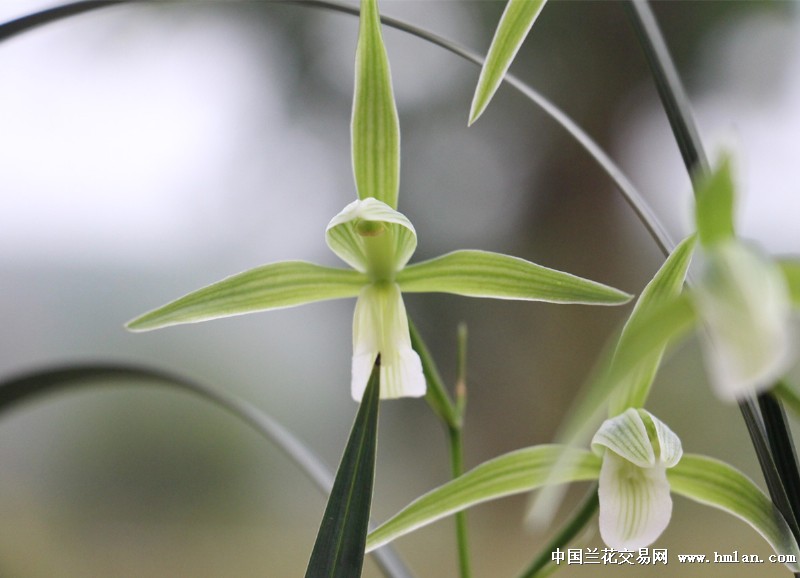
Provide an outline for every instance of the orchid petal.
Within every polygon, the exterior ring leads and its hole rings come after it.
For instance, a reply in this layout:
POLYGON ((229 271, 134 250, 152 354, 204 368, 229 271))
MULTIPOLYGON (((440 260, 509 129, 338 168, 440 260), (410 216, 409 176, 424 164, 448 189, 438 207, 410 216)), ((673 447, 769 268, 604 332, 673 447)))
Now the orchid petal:
POLYGON ((376 357, 381 355, 381 398, 418 397, 425 395, 426 384, 419 356, 412 350, 406 312, 399 289, 396 284, 370 284, 362 289, 357 301, 354 317, 353 332, 353 351, 351 393, 355 401, 360 401, 376 357))
POLYGON ((356 72, 351 130, 353 167, 359 199, 375 197, 393 208, 397 207, 400 166, 400 137, 399 122, 393 93, 389 63, 381 34, 380 17, 376 0, 362 0, 359 35, 356 53, 356 72))
POLYGON ((604 458, 600 473, 598 490, 600 503, 599 526, 603 541, 610 547, 616 550, 636 550, 652 544, 667 527, 672 514, 672 503, 669 484, 666 477, 666 469, 662 464, 651 468, 641 468, 609 451, 604 458))
POLYGON ((593 451, 605 450, 599 479, 600 529, 604 542, 616 550, 634 550, 647 546, 657 539, 669 523, 672 509, 672 502, 665 469, 675 466, 683 455, 679 438, 662 422, 645 410, 630 408, 623 413, 604 422, 592 441, 593 451))
POLYGON ((737 241, 715 244, 708 250, 705 270, 694 291, 694 296, 700 318, 704 321, 704 357, 713 387, 721 398, 728 400, 741 399, 769 388, 788 368, 792 360, 792 340, 790 320, 791 299, 785 278, 780 268, 753 248, 737 241))
POLYGON ((349 204, 331 220, 326 229, 326 241, 331 250, 339 257, 358 271, 366 272, 377 267, 390 268, 393 272, 403 268, 416 249, 417 241, 415 229, 407 217, 393 209, 389 205, 374 198, 368 198, 363 200, 357 200, 349 204), (378 236, 386 238, 385 257, 390 263, 379 264, 374 262, 380 256, 371 251, 367 239, 373 240, 378 236), (368 231, 363 224, 372 225, 368 231))
POLYGON ((331 268, 300 261, 289 261, 265 265, 227 278, 188 294, 174 301, 147 313, 129 322, 127 328, 133 331, 145 331, 178 324, 190 323, 260 311, 284 308, 322 300, 357 296, 368 279, 362 274, 355 271, 331 268))

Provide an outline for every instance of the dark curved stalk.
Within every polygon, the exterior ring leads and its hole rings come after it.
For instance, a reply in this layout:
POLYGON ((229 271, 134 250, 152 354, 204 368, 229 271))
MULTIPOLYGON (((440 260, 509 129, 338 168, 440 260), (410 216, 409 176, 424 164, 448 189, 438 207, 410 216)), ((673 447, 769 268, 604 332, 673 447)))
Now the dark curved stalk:
POLYGON ((0 41, 6 40, 12 37, 32 29, 61 20, 68 17, 82 14, 97 9, 124 3, 130 0, 84 0, 55 7, 21 17, 3 24, 0 28, 0 41))
MULTIPOLYGON (((287 429, 252 404, 236 396, 173 373, 137 365, 117 363, 88 363, 61 366, 29 372, 0 381, 0 415, 19 403, 31 401, 42 396, 78 386, 88 386, 100 383, 119 385, 133 380, 172 387, 200 397, 223 409, 251 427, 280 449, 285 455, 291 459, 325 496, 330 493, 334 479, 333 474, 315 454, 287 429)), ((387 576, 398 578, 409 578, 413 576, 394 551, 385 547, 374 552, 377 564, 387 576)))
MULTIPOLYGON (((772 499, 791 527, 796 540, 800 541, 800 472, 791 435, 780 400, 771 392, 758 394, 758 405, 744 401, 739 404, 772 499)), ((691 113, 689 101, 658 25, 647 0, 630 0, 625 5, 655 81, 657 89, 688 172, 694 181, 709 170, 706 154, 691 113)))

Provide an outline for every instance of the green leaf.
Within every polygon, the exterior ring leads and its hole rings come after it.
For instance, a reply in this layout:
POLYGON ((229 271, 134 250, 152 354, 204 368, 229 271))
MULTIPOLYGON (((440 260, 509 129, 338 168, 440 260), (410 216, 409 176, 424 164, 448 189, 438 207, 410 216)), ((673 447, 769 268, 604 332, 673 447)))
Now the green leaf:
POLYGON ((354 103, 351 130, 354 175, 359 199, 373 197, 396 209, 399 189, 400 155, 400 139, 399 122, 392 87, 389 63, 382 38, 377 0, 361 0, 360 28, 356 54, 356 73, 354 103))
POLYGON ((360 576, 364 558, 374 480, 379 402, 379 379, 380 359, 374 366, 339 467, 306 572, 306 578, 354 578, 360 576))
MULTIPOLYGON (((747 523, 764 537, 777 554, 793 555, 800 559, 800 550, 786 522, 766 495, 747 477, 729 465, 709 457, 689 454, 684 456, 679 464, 666 473, 673 492, 682 495, 700 503, 720 509, 741 519, 747 523)), ((800 571, 800 564, 786 564, 794 572, 800 571)))
POLYGON ((193 292, 170 303, 143 315, 129 322, 126 327, 133 331, 144 331, 178 324, 195 322, 259 311, 289 307, 317 301, 356 296, 368 281, 366 275, 355 271, 330 268, 300 261, 289 261, 266 265, 229 277, 219 282, 193 292))
MULTIPOLYGON (((628 334, 641 323, 641 319, 659 305, 669 302, 680 294, 693 253, 696 237, 692 235, 683 240, 670 255, 656 274, 641 293, 633 310, 622 331, 617 347, 617 351, 631 343, 628 334)), ((622 377, 615 385, 615 390, 612 394, 609 406, 609 416, 616 415, 631 407, 644 407, 666 347, 666 342, 648 355, 641 358, 639 363, 622 377)))
POLYGON ((412 531, 470 507, 484 502, 535 489, 545 484, 556 484, 597 479, 601 464, 601 459, 587 450, 558 445, 543 445, 515 451, 493 459, 480 465, 459 477, 420 497, 369 535, 367 541, 368 552, 412 531), (553 471, 555 464, 560 464, 558 471, 553 471))
POLYGON ((734 212, 735 196, 731 162, 727 155, 713 172, 700 178, 695 186, 696 216, 696 224, 701 244, 706 247, 735 237, 734 222, 734 212))
POLYGON ((482 68, 471 106, 469 124, 474 123, 487 107, 519 49, 545 4, 545 0, 509 0, 497 28, 485 61, 482 68))
POLYGON ((397 281, 404 292, 442 292, 474 297, 484 297, 504 299, 542 301, 557 303, 604 304, 621 304, 630 300, 631 295, 602 284, 538 265, 522 259, 496 253, 474 250, 462 250, 453 252, 437 258, 408 266, 398 274, 397 281))
POLYGON ((792 303, 794 308, 800 308, 800 260, 794 259, 793 260, 785 259, 777 261, 785 277, 789 290, 792 303))

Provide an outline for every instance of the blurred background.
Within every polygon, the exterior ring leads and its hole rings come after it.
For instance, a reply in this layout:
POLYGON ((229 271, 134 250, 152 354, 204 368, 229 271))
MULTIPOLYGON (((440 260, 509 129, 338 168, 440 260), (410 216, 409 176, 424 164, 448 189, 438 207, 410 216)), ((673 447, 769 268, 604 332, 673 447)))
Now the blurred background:
MULTIPOLYGON (((261 264, 290 258, 339 265, 323 241, 326 222, 355 197, 350 161, 349 126, 357 19, 306 5, 224 1, 118 5, 61 21, 0 44, 0 377, 71 362, 120 361, 173 371, 246 398, 286 425, 335 469, 357 408, 349 396, 352 299, 133 335, 122 329, 126 320, 201 286, 261 264)), ((326 501, 287 458, 245 426, 214 406, 171 389, 132 382, 126 386, 89 388, 40 399, 0 416, 0 578, 177 577, 286 577, 303 575, 326 501)), ((391 61, 402 132, 401 210, 413 221, 420 239, 415 261, 464 247, 505 252, 638 293, 664 259, 604 173, 566 133, 535 106, 506 86, 474 128, 465 127, 478 68, 418 39, 388 28, 384 35, 391 61)), ((655 3, 654 8, 692 99, 702 136, 712 157, 725 147, 734 152, 744 197, 739 214, 740 231, 776 255, 799 252, 797 163, 800 159, 800 15, 794 2, 701 2, 655 3)), ((470 331, 466 460, 468 468, 506 451, 550 441, 605 343, 630 310, 492 301, 426 294, 406 296, 407 306, 450 384, 454 377, 457 324, 466 321, 470 331)), ((677 240, 691 230, 690 186, 632 30, 620 2, 553 2, 547 5, 511 70, 560 105, 618 161, 677 240)), ((718 402, 708 391, 694 340, 668 357, 648 406, 681 436, 685 450, 723 458, 762 482, 738 409, 718 402)), ((421 399, 382 403, 374 518, 382 521, 417 496, 448 479, 445 431, 421 399)), ((670 550, 670 564, 658 567, 570 566, 563 575, 753 576, 746 564, 678 566, 675 553, 771 553, 767 545, 748 525, 677 497, 672 524, 654 546, 670 550)), ((548 538, 547 529, 524 529, 525 496, 475 508, 469 512, 475 576, 514 576, 548 538)), ((485 53, 505 3, 490 1, 382 1, 382 10, 485 53)), ((397 548, 419 577, 456 576, 453 524, 448 519, 398 541, 397 548)), ((2 22, 58 3, 30 0, 5 0, 0 6, 2 22)), ((601 547, 594 522, 580 545, 601 547)), ((759 576, 786 575, 782 565, 759 566, 759 576)), ((380 576, 368 559, 364 576, 380 576)))

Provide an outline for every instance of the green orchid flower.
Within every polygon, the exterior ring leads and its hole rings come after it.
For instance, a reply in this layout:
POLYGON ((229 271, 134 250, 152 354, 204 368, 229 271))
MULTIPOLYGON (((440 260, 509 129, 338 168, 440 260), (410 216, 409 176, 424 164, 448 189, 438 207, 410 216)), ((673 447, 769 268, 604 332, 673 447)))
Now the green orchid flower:
POLYGON ((747 523, 763 537, 793 572, 799 572, 800 549, 788 525, 771 501, 755 483, 733 467, 713 458, 695 454, 684 454, 680 439, 668 426, 644 409, 631 408, 603 422, 592 440, 592 450, 561 444, 546 444, 516 450, 492 459, 419 497, 371 532, 367 539, 366 550, 370 552, 398 538, 446 517, 483 503, 520 493, 572 482, 598 481, 599 527, 602 539, 611 549, 635 551, 656 541, 669 524, 672 511, 672 494, 683 496, 695 502, 722 510, 747 523))
POLYGON ((359 199, 349 204, 329 222, 325 238, 332 251, 353 268, 349 270, 325 267, 301 261, 273 263, 228 278, 187 295, 131 321, 126 327, 139 331, 338 298, 357 297, 353 327, 353 347, 351 393, 354 399, 360 400, 376 357, 381 355, 380 390, 381 398, 416 397, 425 395, 426 385, 419 356, 412 348, 402 292, 446 292, 465 296, 583 304, 623 304, 631 296, 611 287, 505 255, 475 250, 458 251, 428 261, 406 266, 417 245, 417 234, 411 222, 396 209, 399 189, 400 134, 387 57, 381 35, 376 0, 363 0, 356 58, 356 76, 352 126, 352 149, 354 176, 359 199))
POLYGON ((719 397, 726 400, 738 400, 767 390, 788 370, 794 359, 794 345, 791 325, 792 305, 790 280, 777 262, 761 252, 757 247, 738 238, 734 228, 735 190, 730 159, 725 157, 715 172, 700 183, 697 190, 696 221, 705 260, 703 269, 692 295, 699 319, 703 323, 702 340, 704 358, 711 383, 719 397))

